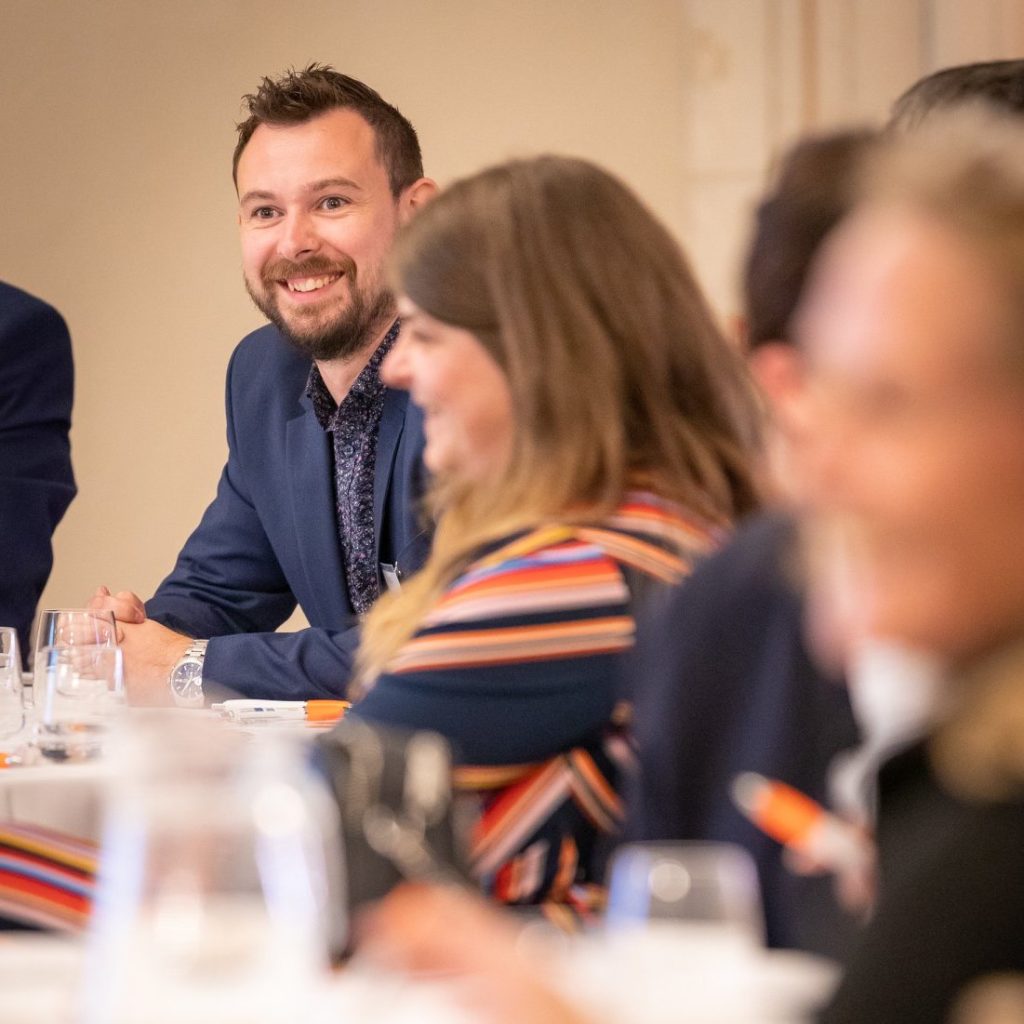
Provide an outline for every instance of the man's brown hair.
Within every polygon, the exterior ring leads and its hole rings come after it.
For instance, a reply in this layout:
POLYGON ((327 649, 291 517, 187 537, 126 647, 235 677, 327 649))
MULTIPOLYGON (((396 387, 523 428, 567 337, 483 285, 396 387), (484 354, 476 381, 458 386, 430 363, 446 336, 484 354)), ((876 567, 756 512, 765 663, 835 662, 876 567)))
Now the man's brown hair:
POLYGON ((265 76, 256 91, 242 97, 250 115, 237 125, 238 139, 233 156, 233 178, 237 187, 237 170, 241 155, 255 130, 262 124, 282 126, 302 124, 333 109, 350 109, 359 114, 375 132, 377 157, 387 172, 392 193, 397 198, 403 190, 423 176, 422 158, 416 130, 397 108, 388 103, 374 90, 360 81, 338 72, 328 65, 312 63, 300 71, 293 68, 276 80, 265 76))
POLYGON ((877 137, 869 130, 846 130, 827 134, 804 137, 785 154, 773 185, 757 207, 754 232, 743 270, 744 303, 748 329, 747 342, 751 349, 767 343, 792 343, 791 324, 814 259, 823 240, 853 206, 859 170, 877 137))
POLYGON ((890 132, 901 133, 914 131, 935 114, 964 103, 985 101, 1003 113, 1020 117, 1024 112, 1024 60, 1016 59, 960 65, 941 69, 917 81, 894 102, 888 128, 890 132))

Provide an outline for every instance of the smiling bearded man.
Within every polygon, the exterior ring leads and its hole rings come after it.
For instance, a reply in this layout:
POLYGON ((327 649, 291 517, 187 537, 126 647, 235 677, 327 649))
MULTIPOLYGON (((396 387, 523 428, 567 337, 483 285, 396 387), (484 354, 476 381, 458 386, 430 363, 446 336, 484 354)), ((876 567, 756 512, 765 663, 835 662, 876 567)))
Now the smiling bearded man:
POLYGON ((365 84, 315 64, 263 82, 246 100, 250 116, 239 124, 233 165, 244 276, 249 295, 271 323, 243 339, 232 356, 227 378, 228 460, 214 500, 180 554, 176 567, 145 605, 133 592, 99 588, 90 604, 113 611, 123 626, 126 681, 131 702, 201 706, 214 687, 250 697, 302 699, 341 696, 348 681, 358 622, 385 585, 398 586, 403 573, 419 567, 429 541, 417 519, 423 482, 421 418, 405 393, 384 387, 377 371, 399 330, 384 268, 396 231, 437 189, 423 174, 418 139, 409 121, 365 84), (295 633, 274 632, 299 604, 312 627, 295 633))

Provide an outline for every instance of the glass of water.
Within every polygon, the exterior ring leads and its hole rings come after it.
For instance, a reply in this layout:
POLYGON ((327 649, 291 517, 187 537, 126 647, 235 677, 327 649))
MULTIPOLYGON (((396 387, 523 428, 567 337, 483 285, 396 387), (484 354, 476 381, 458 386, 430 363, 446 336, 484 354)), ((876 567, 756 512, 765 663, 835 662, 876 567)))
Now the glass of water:
POLYGON ((35 677, 36 705, 35 744, 44 757, 55 761, 86 760, 99 755, 105 734, 125 703, 122 655, 120 648, 94 643, 43 647, 36 655, 35 677))
POLYGON ((113 612, 79 608, 41 610, 37 618, 34 650, 37 652, 48 646, 64 646, 86 644, 117 646, 116 627, 113 612))
POLYGON ((732 844, 708 842, 629 843, 615 852, 610 868, 607 925, 613 929, 662 920, 727 929, 759 943, 763 938, 763 919, 756 867, 746 850, 732 844))
POLYGON ((21 661, 16 631, 11 627, 0 627, 0 738, 8 738, 20 732, 24 723, 22 696, 21 661))
POLYGON ((65 608, 61 609, 48 609, 40 611, 37 618, 33 650, 34 681, 32 694, 26 694, 25 704, 42 705, 42 678, 38 670, 40 653, 48 648, 61 648, 77 646, 117 646, 117 628, 113 613, 82 608, 65 608))
POLYGON ((307 770, 306 751, 290 738, 268 733, 253 738, 189 710, 133 714, 116 730, 108 752, 114 781, 109 792, 100 876, 84 975, 81 1024, 287 1024, 312 1018, 310 998, 327 969, 324 908, 332 905, 327 894, 326 840, 338 834, 332 806, 320 782, 307 770))

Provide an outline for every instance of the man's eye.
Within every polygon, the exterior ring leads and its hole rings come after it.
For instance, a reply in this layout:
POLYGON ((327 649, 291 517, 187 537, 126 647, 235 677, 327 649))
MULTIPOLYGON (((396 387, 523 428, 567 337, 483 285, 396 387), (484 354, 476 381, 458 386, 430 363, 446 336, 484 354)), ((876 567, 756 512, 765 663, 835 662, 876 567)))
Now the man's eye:
POLYGON ((338 210, 343 208, 348 205, 348 200, 339 196, 329 196, 321 200, 321 207, 326 210, 338 210))
POLYGON ((274 208, 269 207, 259 207, 253 209, 250 215, 252 219, 271 219, 275 214, 274 208))

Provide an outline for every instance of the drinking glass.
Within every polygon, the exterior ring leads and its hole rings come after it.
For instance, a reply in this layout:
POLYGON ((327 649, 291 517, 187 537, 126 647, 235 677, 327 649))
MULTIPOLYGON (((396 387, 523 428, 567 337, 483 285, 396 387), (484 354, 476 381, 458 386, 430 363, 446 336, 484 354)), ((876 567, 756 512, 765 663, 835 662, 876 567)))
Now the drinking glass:
POLYGON ((113 612, 80 608, 66 609, 51 609, 40 611, 37 620, 34 651, 38 652, 46 647, 86 644, 117 646, 116 627, 113 612))
POLYGON ((761 1012, 757 971, 764 956, 762 916, 755 864, 743 848, 721 843, 665 843, 624 844, 613 856, 609 874, 609 899, 604 931, 579 953, 572 991, 587 993, 584 1003, 603 1019, 630 1024, 666 1024, 682 1020, 709 1024, 744 1024, 752 1020, 772 1021, 781 1019, 761 1012))
POLYGON ((102 742, 113 720, 124 706, 125 700, 121 648, 95 644, 77 644, 64 646, 46 646, 37 652, 35 682, 37 704, 35 734, 35 744, 44 757, 57 761, 90 759, 101 752, 102 742))
POLYGON ((823 959, 792 951, 764 950, 763 917, 755 864, 745 849, 731 844, 703 842, 656 842, 626 844, 614 854, 609 873, 609 902, 605 929, 574 943, 568 955, 568 968, 561 983, 564 993, 593 1014, 594 1019, 627 1024, 751 1024, 790 1024, 815 1018, 814 1009, 826 999, 836 980, 833 966, 823 959))
POLYGON ((750 855, 741 847, 726 843, 698 842, 632 843, 621 847, 612 859, 609 876, 609 898, 606 924, 612 929, 659 921, 685 922, 691 925, 708 925, 759 941, 763 938, 763 919, 756 868, 750 855))
POLYGON ((0 627, 0 738, 8 738, 20 732, 24 724, 24 715, 22 701, 21 661, 16 631, 10 627, 0 627))
POLYGON ((337 823, 323 786, 309 775, 303 752, 281 734, 244 736, 215 719, 179 710, 135 713, 120 726, 110 750, 113 787, 101 849, 101 870, 84 975, 83 1024, 215 1024, 285 1024, 309 1018, 309 1001, 327 968, 324 912, 327 905, 325 843, 336 834, 337 823))
MULTIPOLYGON (((113 612, 81 608, 49 609, 40 611, 37 620, 33 650, 34 656, 33 667, 38 670, 40 653, 46 648, 56 648, 82 645, 117 646, 117 630, 113 612)), ((32 699, 26 703, 40 705, 42 696, 40 676, 36 670, 33 686, 32 699)))

